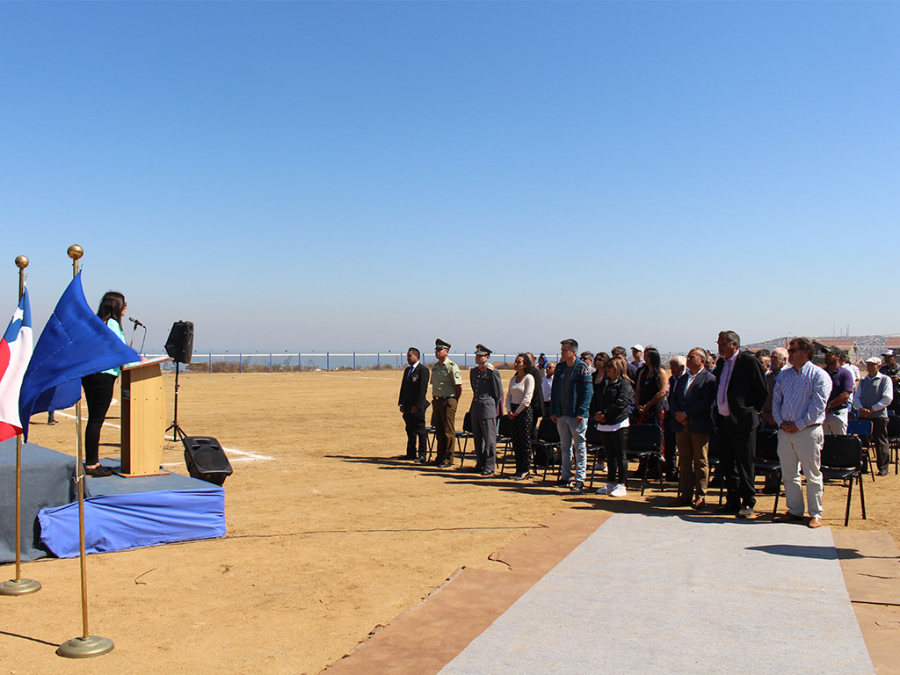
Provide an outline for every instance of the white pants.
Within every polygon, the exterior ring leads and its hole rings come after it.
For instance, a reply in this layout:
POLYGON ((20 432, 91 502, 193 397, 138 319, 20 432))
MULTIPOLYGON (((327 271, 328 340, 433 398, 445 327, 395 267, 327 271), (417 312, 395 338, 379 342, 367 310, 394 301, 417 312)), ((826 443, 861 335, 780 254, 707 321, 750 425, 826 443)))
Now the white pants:
POLYGON ((778 451, 782 472, 788 511, 795 516, 802 517, 805 512, 800 473, 801 468, 806 478, 807 494, 807 504, 810 517, 822 517, 823 478, 821 472, 821 451, 824 440, 824 434, 821 426, 811 426, 792 434, 782 430, 778 430, 778 451))
POLYGON ((846 435, 848 424, 848 407, 843 409, 827 413, 826 418, 823 424, 823 429, 825 434, 834 435, 846 435))

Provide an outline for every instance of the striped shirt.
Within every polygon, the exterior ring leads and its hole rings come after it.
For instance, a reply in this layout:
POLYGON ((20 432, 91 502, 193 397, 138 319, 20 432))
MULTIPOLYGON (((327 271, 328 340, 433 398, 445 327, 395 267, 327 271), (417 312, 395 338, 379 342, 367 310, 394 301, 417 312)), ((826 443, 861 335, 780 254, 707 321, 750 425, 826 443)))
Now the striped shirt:
POLYGON ((809 426, 822 423, 825 419, 825 408, 832 386, 830 376, 821 368, 808 361, 797 371, 794 367, 783 368, 777 377, 774 390, 772 413, 779 427, 784 422, 792 422, 801 430, 809 426))

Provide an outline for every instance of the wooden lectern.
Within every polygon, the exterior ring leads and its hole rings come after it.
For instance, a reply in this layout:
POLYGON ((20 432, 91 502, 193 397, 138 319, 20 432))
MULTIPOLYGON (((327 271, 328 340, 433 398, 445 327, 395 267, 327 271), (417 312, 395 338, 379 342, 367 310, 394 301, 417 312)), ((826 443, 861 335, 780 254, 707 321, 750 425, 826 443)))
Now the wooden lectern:
POLYGON ((121 389, 122 393, 121 412, 121 475, 127 477, 162 475, 169 473, 160 470, 160 465, 165 438, 166 416, 165 397, 161 373, 160 364, 172 360, 166 356, 121 368, 121 389))

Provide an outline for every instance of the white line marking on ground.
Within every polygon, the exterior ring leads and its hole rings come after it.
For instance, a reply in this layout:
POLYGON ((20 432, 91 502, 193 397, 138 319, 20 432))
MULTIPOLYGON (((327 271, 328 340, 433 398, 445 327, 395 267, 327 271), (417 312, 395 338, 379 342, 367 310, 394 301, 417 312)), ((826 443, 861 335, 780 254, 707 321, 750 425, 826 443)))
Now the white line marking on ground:
MULTIPOLYGON (((276 461, 275 457, 270 456, 251 451, 238 450, 234 448, 222 447, 231 462, 276 461)), ((121 430, 121 426, 110 422, 104 421, 104 425, 121 430)), ((181 466, 183 463, 165 463, 161 466, 181 466)), ((57 411, 58 414, 75 419, 75 415, 71 415, 57 411)), ((170 436, 163 437, 169 441, 175 441, 175 437, 170 436)))

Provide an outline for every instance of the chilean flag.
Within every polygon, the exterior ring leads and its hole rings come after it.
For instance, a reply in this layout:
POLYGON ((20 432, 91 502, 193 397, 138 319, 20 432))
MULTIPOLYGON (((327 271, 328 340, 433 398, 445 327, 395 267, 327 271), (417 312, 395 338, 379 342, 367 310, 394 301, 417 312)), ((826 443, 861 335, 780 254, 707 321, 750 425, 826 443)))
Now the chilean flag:
POLYGON ((19 411, 19 400, 22 381, 33 352, 33 338, 29 296, 26 288, 8 327, 0 342, 0 442, 23 432, 19 411))

